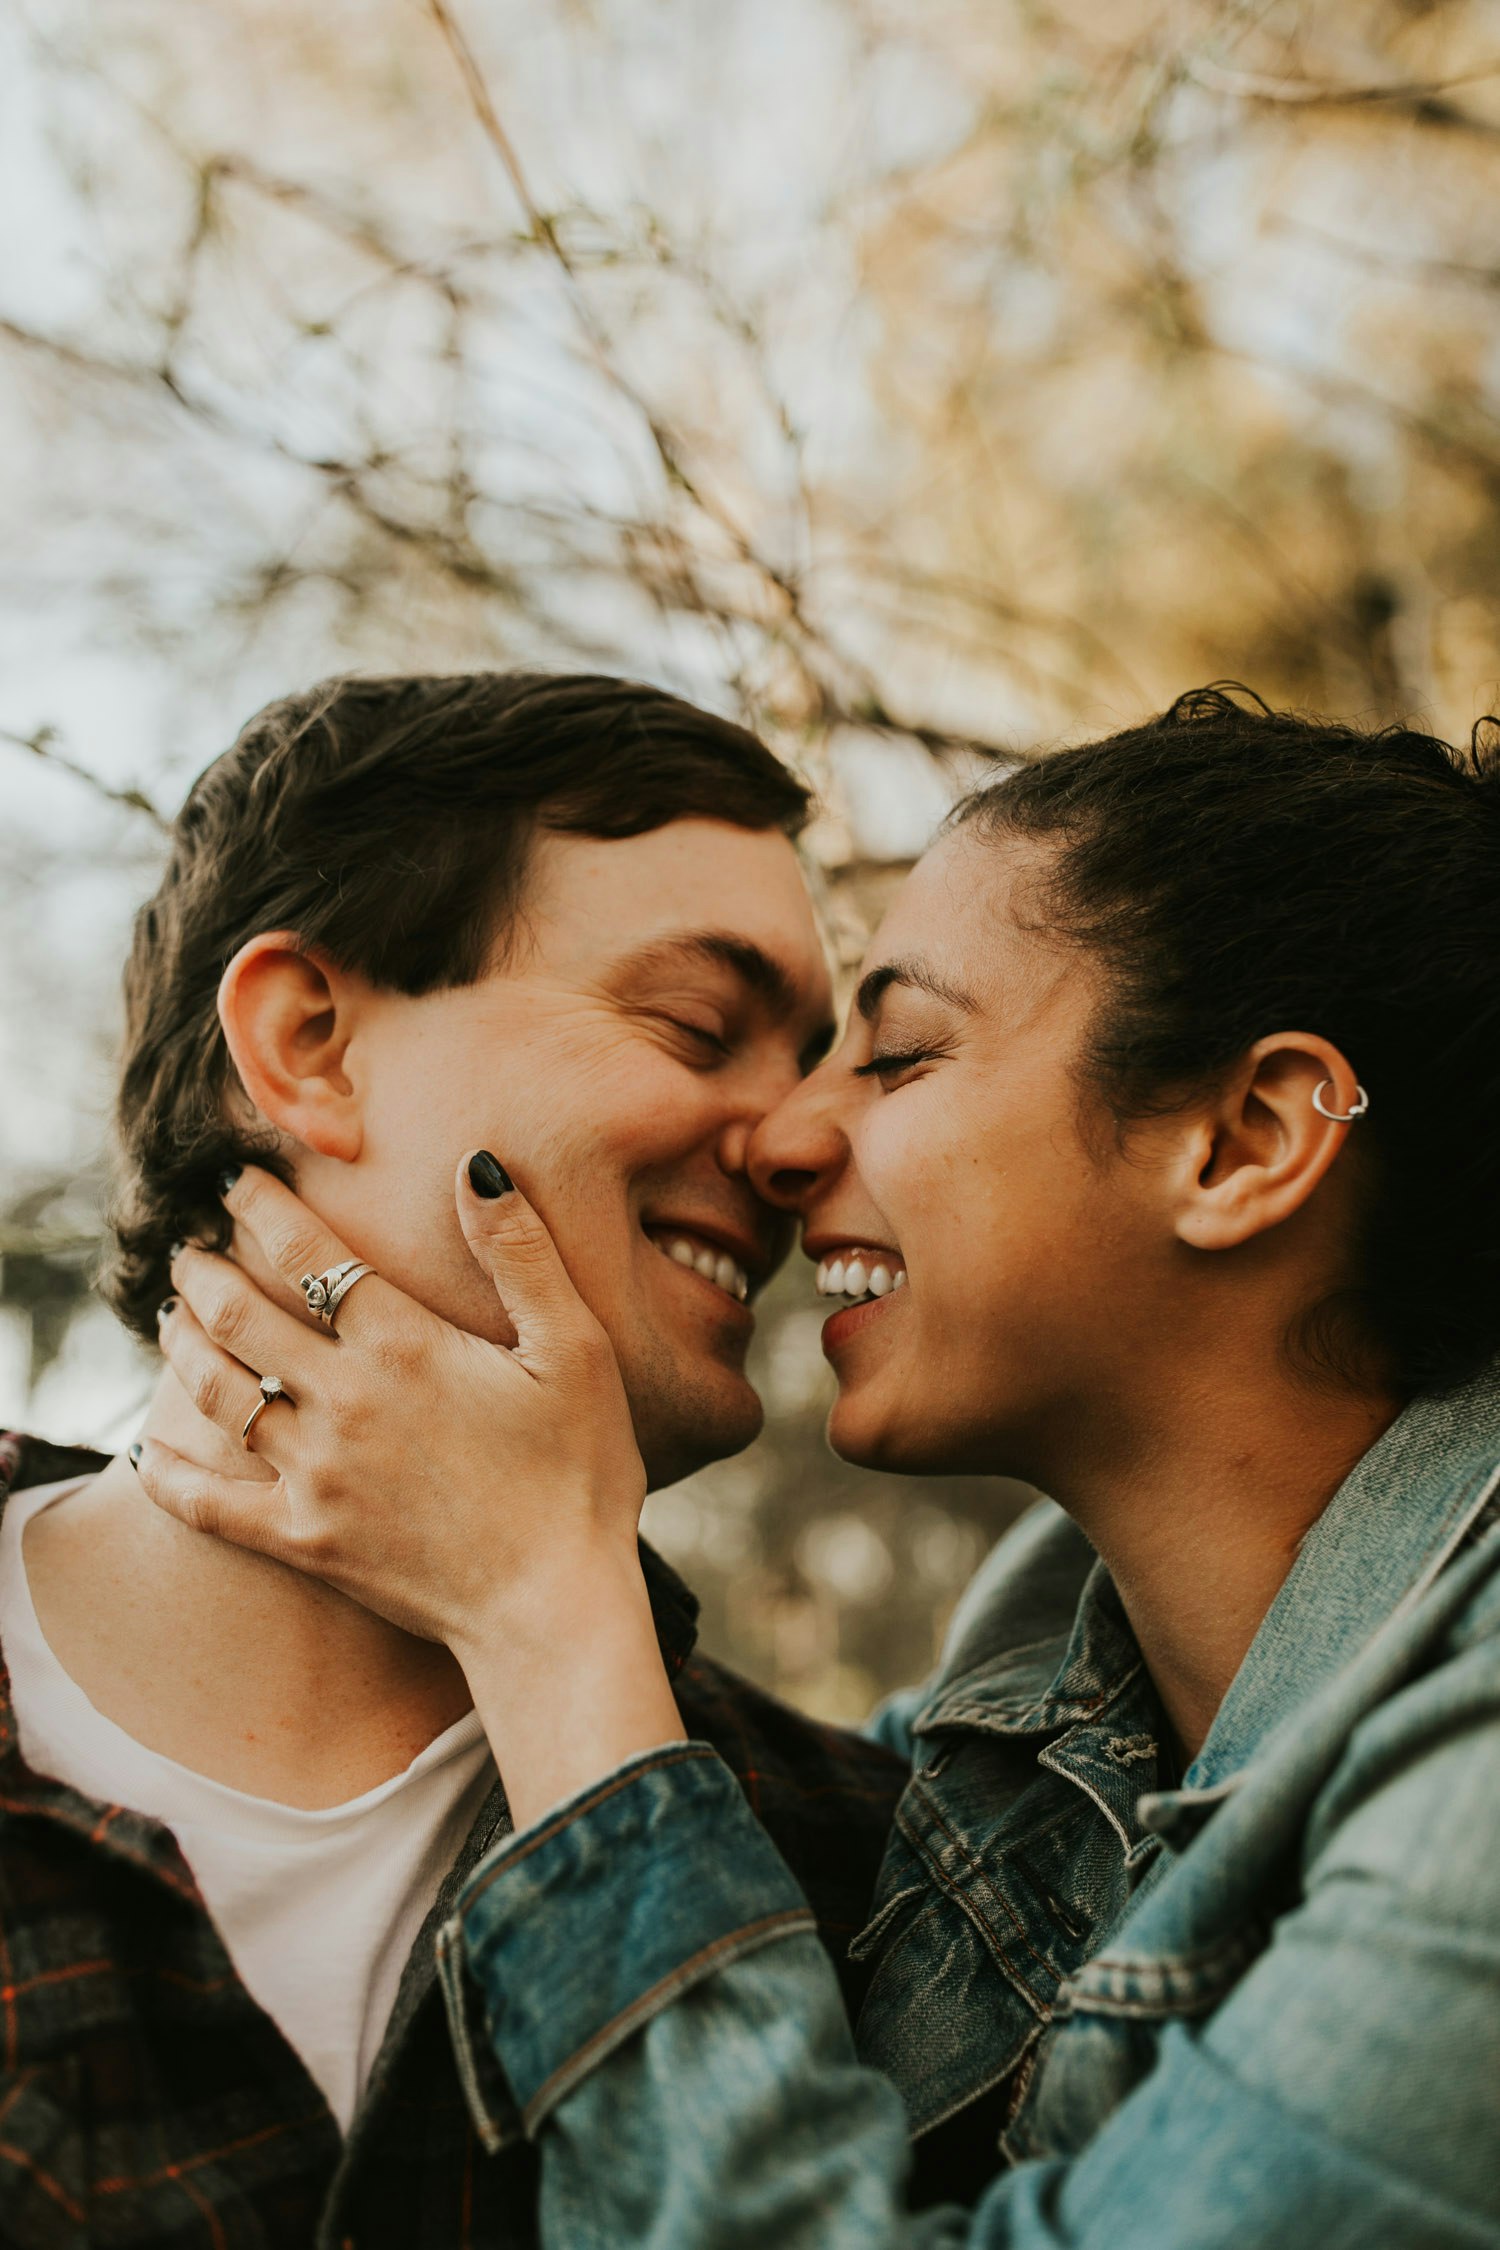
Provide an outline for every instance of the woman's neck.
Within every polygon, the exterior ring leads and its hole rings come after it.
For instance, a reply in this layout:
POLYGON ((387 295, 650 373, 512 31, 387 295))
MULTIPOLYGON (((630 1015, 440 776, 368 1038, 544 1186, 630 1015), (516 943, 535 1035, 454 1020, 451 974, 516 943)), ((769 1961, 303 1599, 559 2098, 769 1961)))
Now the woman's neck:
MULTIPOLYGON (((196 1533, 154 1508, 127 1461, 120 1457, 63 1507, 45 1512, 29 1526, 24 1557, 40 1624, 55 1655, 97 1708, 149 1748, 232 1787, 303 1808, 344 1802, 393 1776, 471 1705, 463 1675, 446 1648, 415 1639, 342 1595, 276 1562, 196 1533)), ((148 1433, 231 1475, 244 1474, 246 1456, 208 1426, 169 1374, 159 1386, 147 1423, 148 1433)))
POLYGON ((1400 1411, 1400 1401, 1386 1394, 1315 1389, 1278 1365, 1240 1374, 1213 1365, 1182 1371, 1123 1445, 1116 1434, 1107 1463, 1100 1459, 1059 1478, 1059 1492, 1109 1568, 1185 1762, 1194 1757, 1308 1533, 1351 1470, 1400 1411))

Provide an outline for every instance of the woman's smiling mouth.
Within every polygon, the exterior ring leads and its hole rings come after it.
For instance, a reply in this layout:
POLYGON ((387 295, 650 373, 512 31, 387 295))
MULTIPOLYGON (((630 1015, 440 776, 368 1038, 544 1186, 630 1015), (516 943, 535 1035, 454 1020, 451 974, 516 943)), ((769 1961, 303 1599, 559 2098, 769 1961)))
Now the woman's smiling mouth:
POLYGON ((903 1286, 907 1280, 906 1270, 897 1253, 850 1244, 820 1257, 815 1278, 816 1291, 823 1296, 844 1295, 857 1302, 870 1298, 882 1298, 903 1286))
POLYGON ((898 1251, 854 1242, 821 1248, 815 1275, 815 1288, 820 1296, 850 1299, 823 1324, 821 1340, 825 1356, 873 1320, 877 1320, 907 1284, 907 1271, 898 1251))

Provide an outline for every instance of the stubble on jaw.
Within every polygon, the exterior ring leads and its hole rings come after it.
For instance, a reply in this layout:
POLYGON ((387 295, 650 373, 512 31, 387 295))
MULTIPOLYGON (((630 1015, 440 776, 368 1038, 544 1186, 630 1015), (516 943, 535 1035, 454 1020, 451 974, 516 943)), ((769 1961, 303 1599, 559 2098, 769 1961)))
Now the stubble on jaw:
POLYGON ((723 1358, 706 1346, 694 1353, 685 1345, 674 1348, 655 1334, 637 1338, 621 1367, 637 1439, 652 1491, 676 1482, 702 1468, 743 1451, 759 1433, 764 1423, 764 1407, 743 1373, 744 1350, 736 1341, 723 1358))

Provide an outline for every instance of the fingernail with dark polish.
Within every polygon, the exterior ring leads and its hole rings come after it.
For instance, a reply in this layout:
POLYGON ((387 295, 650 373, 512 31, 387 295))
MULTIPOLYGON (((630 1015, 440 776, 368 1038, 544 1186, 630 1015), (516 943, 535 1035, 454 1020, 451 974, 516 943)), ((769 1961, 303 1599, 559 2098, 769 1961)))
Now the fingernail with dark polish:
POLYGON ((159 1324, 167 1319, 177 1308, 179 1300, 174 1294, 164 1301, 158 1308, 156 1316, 159 1324))
POLYGON ((241 1176, 243 1167, 235 1163, 227 1166, 217 1175, 216 1190, 221 1197, 228 1194, 241 1176))
POLYGON ((472 1157, 468 1168, 470 1183, 476 1193, 485 1199, 496 1199, 512 1191, 514 1183, 495 1157, 487 1151, 479 1151, 472 1157))
POLYGON ((128 1457, 132 1465, 138 1472, 143 1450, 142 1444, 138 1442, 131 1445, 128 1451, 128 1457))

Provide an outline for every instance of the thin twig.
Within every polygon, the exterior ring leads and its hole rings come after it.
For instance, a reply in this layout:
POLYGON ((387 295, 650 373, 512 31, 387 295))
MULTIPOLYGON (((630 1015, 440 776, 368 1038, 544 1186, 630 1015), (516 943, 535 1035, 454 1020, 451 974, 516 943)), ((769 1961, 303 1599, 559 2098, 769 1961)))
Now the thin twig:
POLYGON ((1259 102, 1303 107, 1356 106, 1391 104, 1405 106, 1430 104, 1456 88, 1500 76, 1500 59, 1488 61, 1467 71, 1437 80, 1345 85, 1334 81, 1284 77, 1230 69, 1200 55, 1187 58, 1187 74, 1208 90, 1259 102))
POLYGON ((164 833, 170 832, 170 822, 143 791, 135 788, 118 789, 56 747, 56 730, 45 724, 28 736, 0 726, 0 740, 66 772, 99 796, 121 807, 145 815, 164 833))

